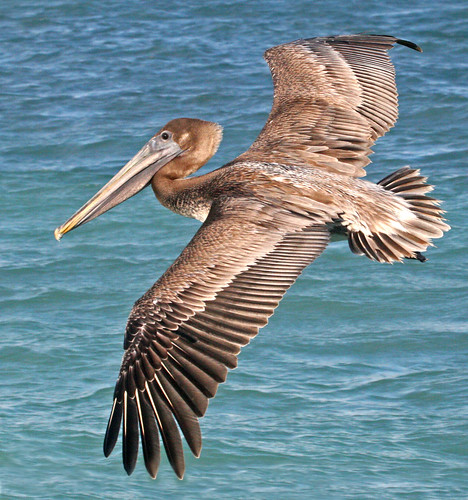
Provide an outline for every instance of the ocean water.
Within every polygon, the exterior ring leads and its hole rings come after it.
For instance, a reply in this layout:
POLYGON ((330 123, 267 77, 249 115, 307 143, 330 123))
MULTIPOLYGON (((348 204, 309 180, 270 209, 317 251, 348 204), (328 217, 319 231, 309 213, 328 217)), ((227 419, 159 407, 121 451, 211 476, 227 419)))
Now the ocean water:
POLYGON ((217 498, 294 499, 457 499, 468 498, 468 464, 467 212, 467 2, 410 2, 270 1, 90 2, 5 0, 0 7, 0 230, 1 244, 0 261, 0 498, 77 499, 217 498), (420 168, 437 187, 435 193, 443 201, 452 230, 429 251, 426 264, 381 265, 351 254, 345 242, 331 245, 290 290, 267 327, 242 353, 238 365, 212 401, 202 424, 204 447, 199 460, 187 455, 186 479, 178 481, 164 457, 157 481, 150 480, 140 459, 134 474, 128 478, 121 465, 120 444, 108 460, 102 455, 102 442, 122 353, 123 329, 132 304, 165 271, 194 233, 199 223, 168 212, 146 191, 56 243, 52 232, 106 182, 167 120, 186 115, 220 122, 225 128, 224 140, 217 155, 203 171, 222 165, 246 149, 263 125, 271 105, 272 83, 261 53, 270 46, 298 38, 364 31, 395 35, 421 44, 422 55, 399 46, 392 51, 400 95, 400 121, 376 146, 368 178, 375 180, 406 164, 420 168))

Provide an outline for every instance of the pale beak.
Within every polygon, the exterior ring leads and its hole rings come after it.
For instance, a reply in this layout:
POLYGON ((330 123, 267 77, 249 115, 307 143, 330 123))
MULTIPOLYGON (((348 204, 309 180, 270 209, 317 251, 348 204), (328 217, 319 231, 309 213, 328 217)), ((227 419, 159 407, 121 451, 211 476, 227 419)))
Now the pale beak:
POLYGON ((148 185, 157 171, 183 152, 179 145, 171 139, 164 141, 158 136, 154 136, 96 195, 95 195, 61 226, 55 229, 54 236, 58 240, 66 233, 79 226, 95 218, 136 194, 148 185))

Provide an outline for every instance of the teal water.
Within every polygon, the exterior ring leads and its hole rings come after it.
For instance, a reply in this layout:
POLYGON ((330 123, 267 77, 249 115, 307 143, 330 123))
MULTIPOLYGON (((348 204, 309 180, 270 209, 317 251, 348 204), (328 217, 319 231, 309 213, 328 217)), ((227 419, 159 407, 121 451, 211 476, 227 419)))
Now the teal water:
POLYGON ((456 499, 468 497, 467 263, 466 258, 466 176, 468 91, 466 86, 468 9, 462 0, 447 2, 354 2, 324 1, 196 2, 51 1, 38 3, 4 0, 0 9, 0 231, 1 239, 0 272, 1 341, 0 348, 0 498, 80 499, 151 498, 259 498, 456 499), (239 364, 219 390, 202 422, 204 446, 200 460, 187 455, 186 479, 178 481, 164 459, 157 481, 150 480, 141 461, 129 479, 121 466, 120 446, 108 460, 102 456, 102 441, 120 361, 125 322, 133 302, 161 275, 188 241, 199 224, 164 210, 147 191, 56 243, 52 231, 106 182, 164 122, 185 115, 221 122, 226 131, 220 150, 205 170, 231 160, 249 146, 269 114, 272 88, 268 68, 260 56, 267 47, 298 38, 365 31, 391 34, 417 42, 425 49, 422 55, 400 47, 391 52, 397 69, 401 109, 399 124, 376 146, 368 178, 375 180, 406 164, 420 168, 436 186, 453 229, 429 251, 427 264, 381 265, 351 254, 344 242, 330 246, 288 293, 270 323, 242 353, 239 364))

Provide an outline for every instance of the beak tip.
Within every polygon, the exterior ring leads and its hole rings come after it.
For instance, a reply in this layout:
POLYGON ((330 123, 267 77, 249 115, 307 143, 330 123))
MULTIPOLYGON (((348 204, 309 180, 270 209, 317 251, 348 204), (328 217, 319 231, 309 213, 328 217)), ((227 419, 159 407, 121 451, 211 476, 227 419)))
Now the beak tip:
POLYGON ((59 241, 61 238, 63 234, 61 233, 60 228, 61 227, 57 227, 54 232, 54 236, 57 241, 59 241))

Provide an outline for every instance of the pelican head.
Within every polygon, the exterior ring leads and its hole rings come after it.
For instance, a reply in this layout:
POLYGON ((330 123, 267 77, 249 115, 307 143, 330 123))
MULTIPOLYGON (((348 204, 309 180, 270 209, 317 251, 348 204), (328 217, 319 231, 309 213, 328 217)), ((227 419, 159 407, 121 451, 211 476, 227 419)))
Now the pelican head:
POLYGON ((63 224, 55 229, 54 236, 58 241, 64 234, 81 225, 95 218, 133 196, 149 185, 156 174, 160 171, 166 178, 173 179, 184 178, 197 170, 211 158, 216 151, 222 138, 222 129, 218 124, 196 119, 180 118, 171 121, 159 130, 127 164, 100 190, 71 217, 63 224))

